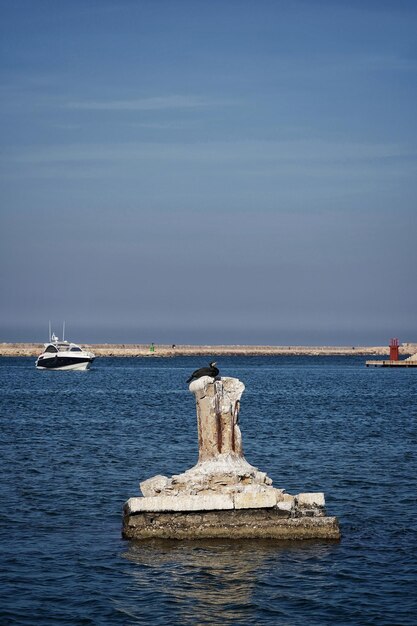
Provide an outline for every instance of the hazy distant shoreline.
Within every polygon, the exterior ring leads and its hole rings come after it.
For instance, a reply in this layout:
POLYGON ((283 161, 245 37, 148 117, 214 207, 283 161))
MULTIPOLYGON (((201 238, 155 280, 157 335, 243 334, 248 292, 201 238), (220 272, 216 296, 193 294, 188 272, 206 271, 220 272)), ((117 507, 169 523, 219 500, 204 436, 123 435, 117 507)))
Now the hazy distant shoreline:
MULTIPOLYGON (((385 356, 390 353, 388 346, 283 346, 261 345, 175 345, 177 346, 155 344, 153 353, 149 344, 81 344, 94 352, 97 357, 140 357, 147 356, 151 357, 196 356, 227 356, 240 355, 244 356, 255 355, 307 355, 311 356, 326 355, 376 355, 385 356)), ((42 351, 44 343, 0 343, 0 356, 6 357, 31 356, 38 356, 42 351)), ((400 354, 405 356, 417 352, 417 344, 407 343, 400 346, 400 354)))

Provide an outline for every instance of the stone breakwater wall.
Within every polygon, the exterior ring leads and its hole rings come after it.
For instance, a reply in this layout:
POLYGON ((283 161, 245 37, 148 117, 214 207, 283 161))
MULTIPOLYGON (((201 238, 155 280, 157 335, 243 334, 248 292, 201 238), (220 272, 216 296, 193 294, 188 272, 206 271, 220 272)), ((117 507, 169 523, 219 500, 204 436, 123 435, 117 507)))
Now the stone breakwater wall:
MULTIPOLYGON (((267 356, 280 355, 295 356, 299 355, 314 356, 340 356, 353 355, 366 356, 370 355, 379 356, 389 356, 389 346, 281 346, 259 345, 176 345, 173 349, 172 345, 155 344, 154 351, 150 351, 150 344, 82 344, 85 348, 91 351, 98 357, 145 357, 206 356, 263 355, 267 356)), ((0 343, 0 356, 17 357, 37 357, 42 351, 44 343, 0 343)), ((408 356, 417 352, 417 343, 402 343, 399 351, 401 356, 408 356)))

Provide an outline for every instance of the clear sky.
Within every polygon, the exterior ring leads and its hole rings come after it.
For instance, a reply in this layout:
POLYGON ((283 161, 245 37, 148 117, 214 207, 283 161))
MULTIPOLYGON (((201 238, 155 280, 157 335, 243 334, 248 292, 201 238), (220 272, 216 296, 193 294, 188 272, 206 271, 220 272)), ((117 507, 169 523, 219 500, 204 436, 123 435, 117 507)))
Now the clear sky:
POLYGON ((76 341, 126 342, 323 344, 385 344, 392 335, 403 341, 417 341, 417 176, 417 2, 399 0, 0 0, 1 128, 0 183, 0 341, 46 341, 49 319, 57 331, 65 318, 69 337, 76 341))

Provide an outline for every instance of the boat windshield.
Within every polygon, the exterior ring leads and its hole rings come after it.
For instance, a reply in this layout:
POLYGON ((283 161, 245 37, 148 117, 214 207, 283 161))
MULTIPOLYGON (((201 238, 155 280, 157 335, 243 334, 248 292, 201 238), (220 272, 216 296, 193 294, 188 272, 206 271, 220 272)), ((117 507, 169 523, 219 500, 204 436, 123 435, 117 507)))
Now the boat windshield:
POLYGON ((45 352, 50 353, 54 353, 58 352, 57 348, 53 345, 48 345, 45 350, 45 352))
POLYGON ((68 351, 70 348, 69 344, 67 343, 58 343, 57 345, 58 349, 60 352, 64 351, 68 351))

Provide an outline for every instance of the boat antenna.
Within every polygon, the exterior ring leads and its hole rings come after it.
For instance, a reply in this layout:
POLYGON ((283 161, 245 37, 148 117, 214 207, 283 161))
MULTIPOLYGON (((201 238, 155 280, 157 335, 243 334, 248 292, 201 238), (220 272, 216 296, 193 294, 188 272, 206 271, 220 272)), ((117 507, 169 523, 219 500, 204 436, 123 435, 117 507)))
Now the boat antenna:
POLYGON ((51 321, 49 321, 49 342, 51 342, 51 321))
POLYGON ((63 321, 63 335, 62 340, 65 341, 65 321, 63 321))

